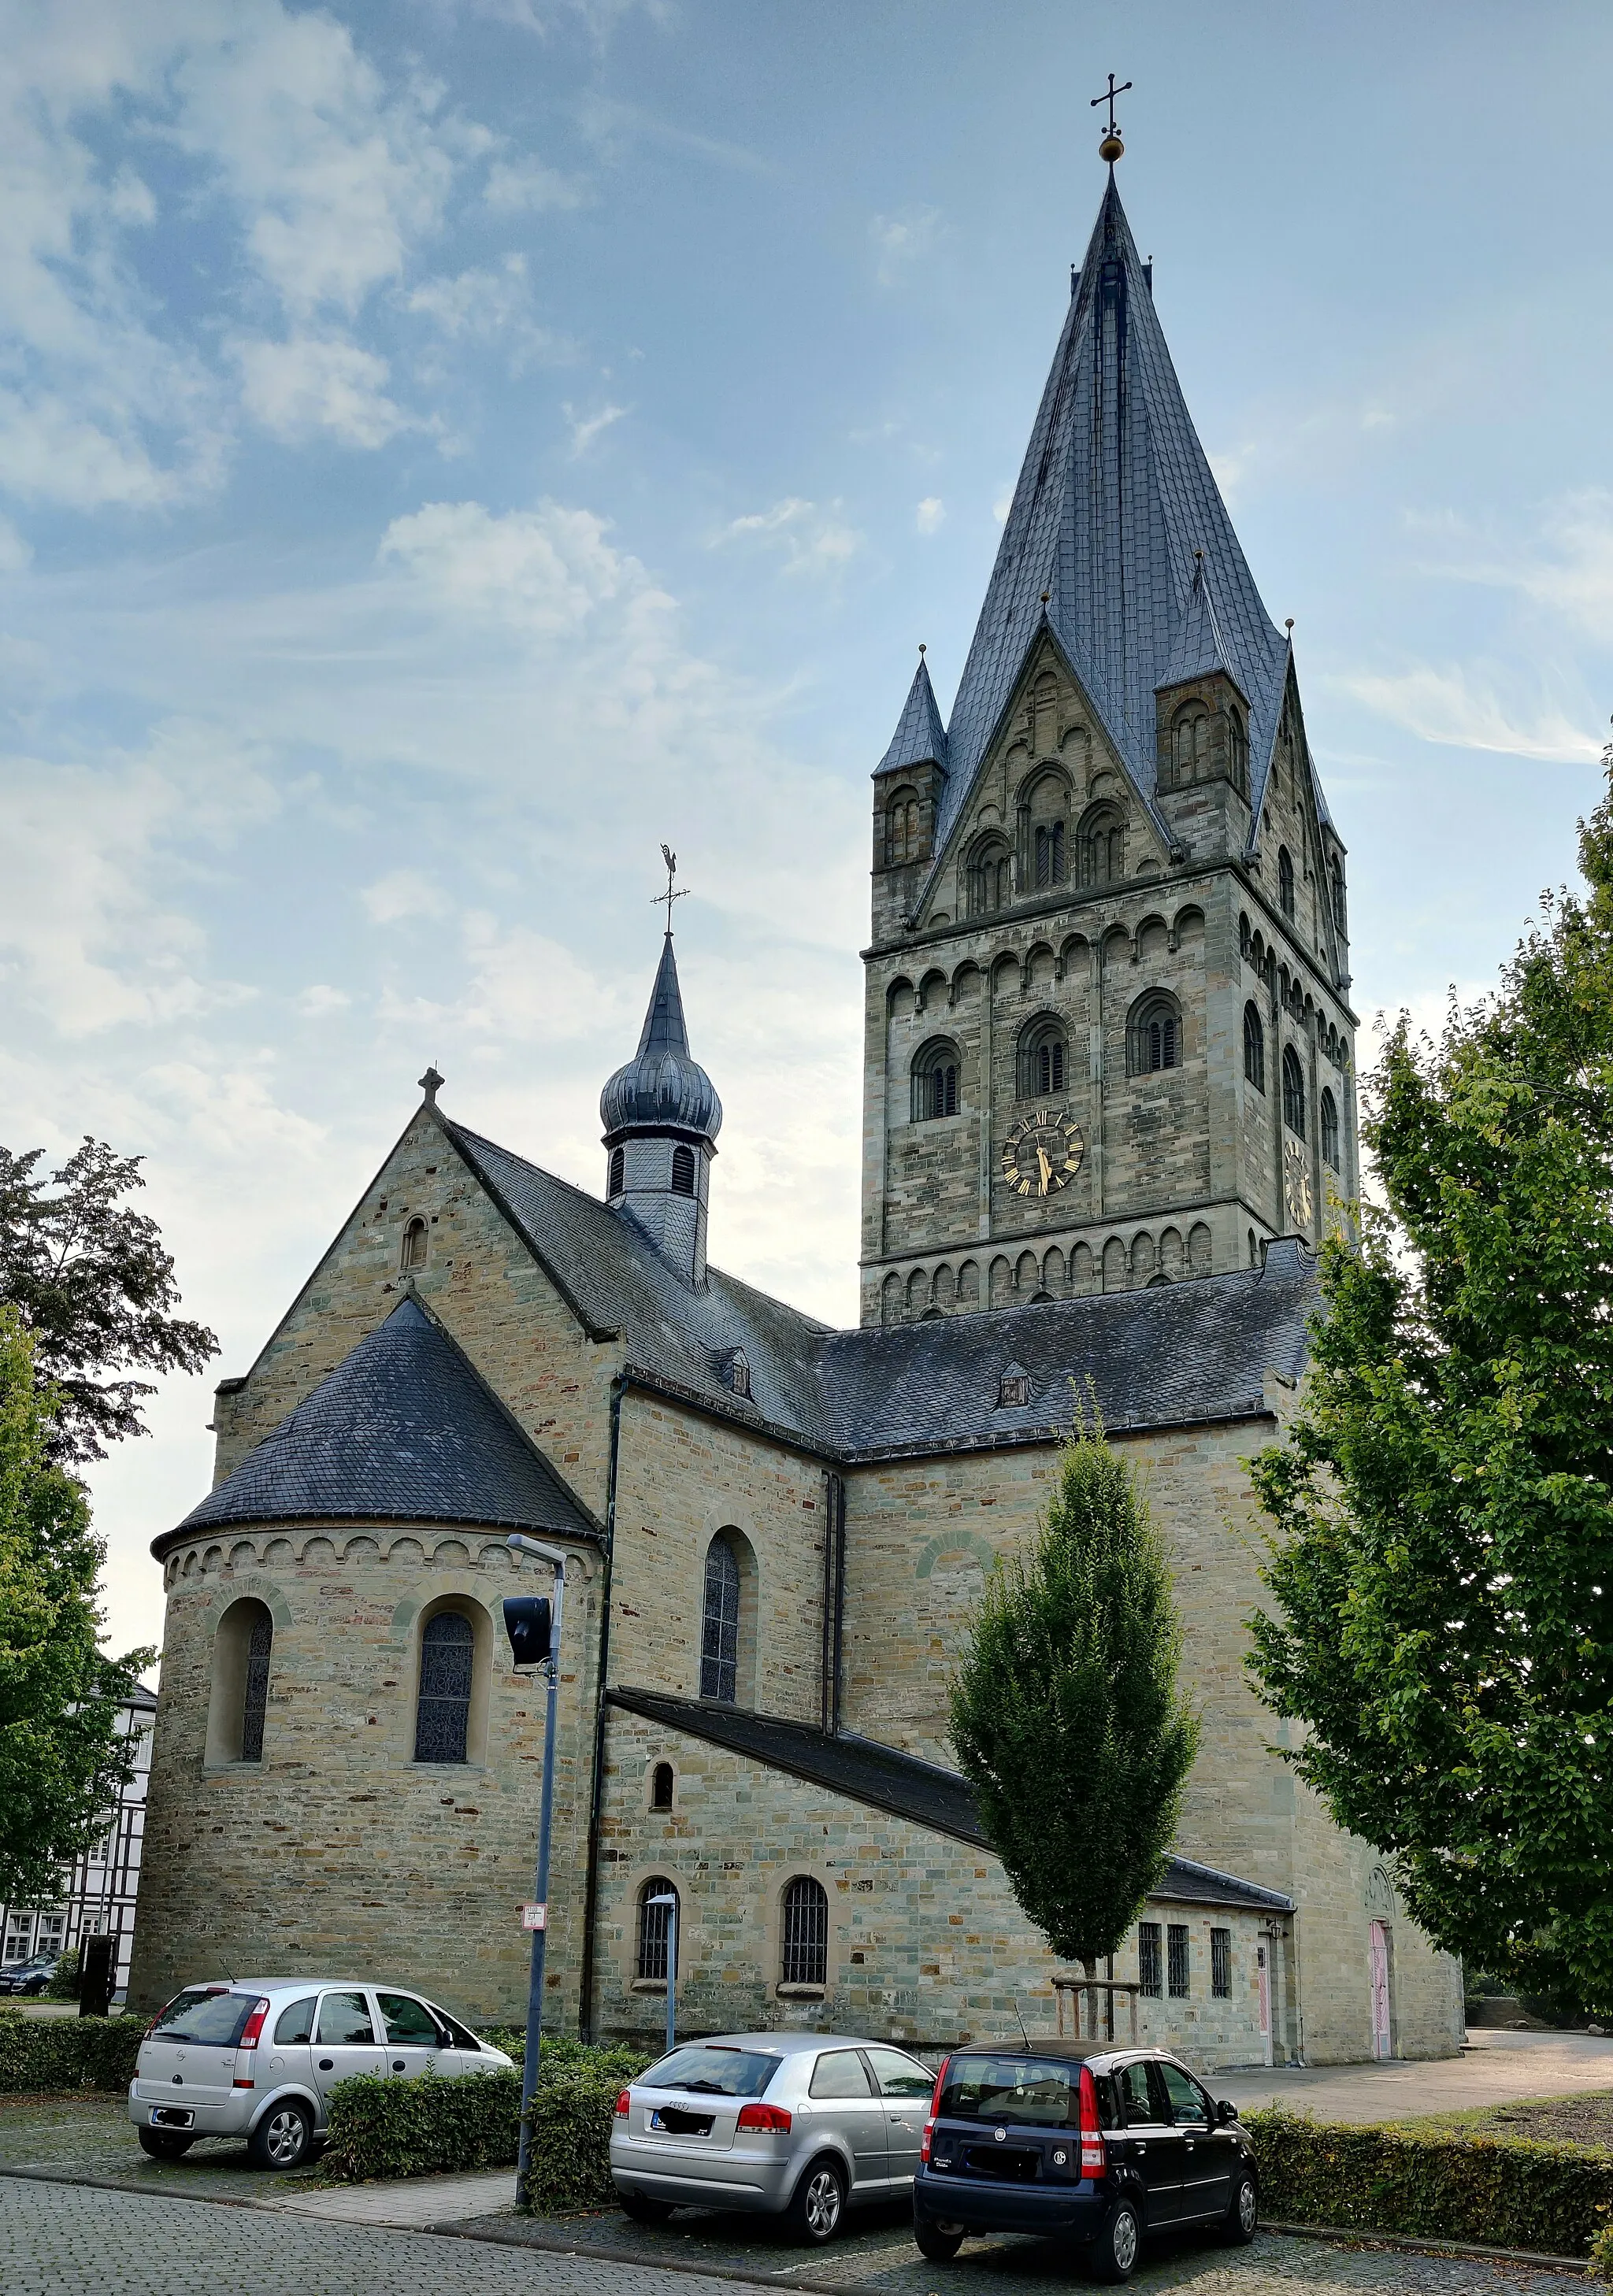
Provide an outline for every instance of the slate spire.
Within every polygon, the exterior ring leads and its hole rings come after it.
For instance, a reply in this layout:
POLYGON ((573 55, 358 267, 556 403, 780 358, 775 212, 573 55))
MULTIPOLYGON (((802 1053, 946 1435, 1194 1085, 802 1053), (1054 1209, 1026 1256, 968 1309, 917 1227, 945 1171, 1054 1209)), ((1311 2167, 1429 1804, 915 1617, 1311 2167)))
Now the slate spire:
POLYGON ((671 931, 668 928, 636 1055, 609 1078, 601 1095, 600 1109, 608 1158, 606 1201, 613 1210, 628 1218, 686 1281, 697 1287, 705 1283, 709 1172, 722 1118, 721 1103, 710 1078, 690 1053, 671 931))
POLYGON ((1140 260, 1111 173, 1053 360, 947 732, 949 777, 938 848, 968 789, 1045 619, 1146 798, 1156 783, 1155 691, 1186 653, 1210 641, 1250 705, 1251 793, 1257 816, 1280 715, 1288 647, 1263 604, 1182 396, 1140 260))
POLYGON ((934 696, 925 658, 924 647, 893 739, 875 772, 881 774, 933 762, 946 770, 948 761, 947 735, 934 696))
POLYGON ((1216 615, 1210 578, 1202 554, 1197 554, 1193 581, 1185 612, 1179 623, 1159 685, 1166 688, 1219 671, 1238 681, 1216 615))
POLYGON ((613 1075, 602 1092, 600 1110, 607 1137, 635 1130, 671 1127, 714 1140, 722 1120, 721 1104, 710 1078, 690 1054, 671 931, 663 936, 663 946, 635 1057, 613 1075))

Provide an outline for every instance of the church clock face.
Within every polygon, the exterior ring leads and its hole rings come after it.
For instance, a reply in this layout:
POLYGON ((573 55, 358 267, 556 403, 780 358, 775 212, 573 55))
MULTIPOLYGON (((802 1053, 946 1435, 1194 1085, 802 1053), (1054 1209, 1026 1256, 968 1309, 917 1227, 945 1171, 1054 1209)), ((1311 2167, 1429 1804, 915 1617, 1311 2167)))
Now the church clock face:
POLYGON ((1306 1152, 1304 1144, 1291 1135, 1285 1137, 1284 1149, 1285 1200, 1289 1218, 1300 1228, 1309 1228, 1313 1209, 1311 1182, 1306 1152))
POLYGON ((1008 1185, 1021 1196, 1047 1198, 1066 1187, 1079 1169, 1084 1155, 1084 1137, 1066 1110, 1041 1107, 1033 1111, 1012 1128, 1005 1141, 1002 1154, 1002 1175, 1008 1185))

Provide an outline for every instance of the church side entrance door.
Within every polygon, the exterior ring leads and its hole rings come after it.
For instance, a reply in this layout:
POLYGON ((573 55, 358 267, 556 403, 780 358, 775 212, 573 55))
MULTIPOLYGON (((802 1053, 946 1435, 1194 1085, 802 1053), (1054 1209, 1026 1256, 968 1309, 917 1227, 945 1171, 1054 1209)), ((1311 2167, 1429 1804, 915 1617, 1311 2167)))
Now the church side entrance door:
POLYGON ((1374 1920, 1370 1927, 1370 1955, 1373 2055, 1379 2059, 1387 2059, 1392 2054, 1392 2031, 1390 1987, 1389 1940, 1387 1924, 1374 1920))

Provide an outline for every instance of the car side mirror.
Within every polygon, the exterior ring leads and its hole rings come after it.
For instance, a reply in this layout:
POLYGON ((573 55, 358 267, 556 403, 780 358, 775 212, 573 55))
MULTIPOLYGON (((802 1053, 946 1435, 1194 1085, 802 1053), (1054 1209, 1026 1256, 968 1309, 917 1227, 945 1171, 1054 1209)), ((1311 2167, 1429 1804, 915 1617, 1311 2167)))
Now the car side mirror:
POLYGON ((1229 2099, 1223 2098, 1218 2101, 1216 2107, 1216 2120, 1218 2126, 1224 2126, 1236 2121, 1239 2116, 1237 2104, 1229 2099))

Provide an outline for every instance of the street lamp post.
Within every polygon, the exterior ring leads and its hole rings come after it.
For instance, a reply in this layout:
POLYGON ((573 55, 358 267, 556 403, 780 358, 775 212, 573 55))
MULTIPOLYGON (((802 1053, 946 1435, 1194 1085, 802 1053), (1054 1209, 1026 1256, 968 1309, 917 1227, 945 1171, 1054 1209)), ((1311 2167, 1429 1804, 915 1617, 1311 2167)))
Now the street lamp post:
POLYGON ((531 1915, 531 1944, 516 2189, 516 2206, 524 2206, 531 2149, 531 2109, 539 2078, 547 1921, 547 1906, 555 1752, 558 1668, 566 1559, 563 1552, 517 1533, 509 1536, 506 1544, 513 1554, 548 1563, 554 1574, 552 1606, 525 1599, 506 1603, 506 1625, 516 1665, 536 1663, 542 1667, 547 1685, 539 1829, 533 1907, 531 1915))
POLYGON ((665 2045, 667 2054, 671 2055, 675 2046, 676 2021, 676 1990, 678 1969, 678 1898, 675 1892, 667 1892, 646 1899, 646 1906, 667 1907, 667 1954, 665 2045))

